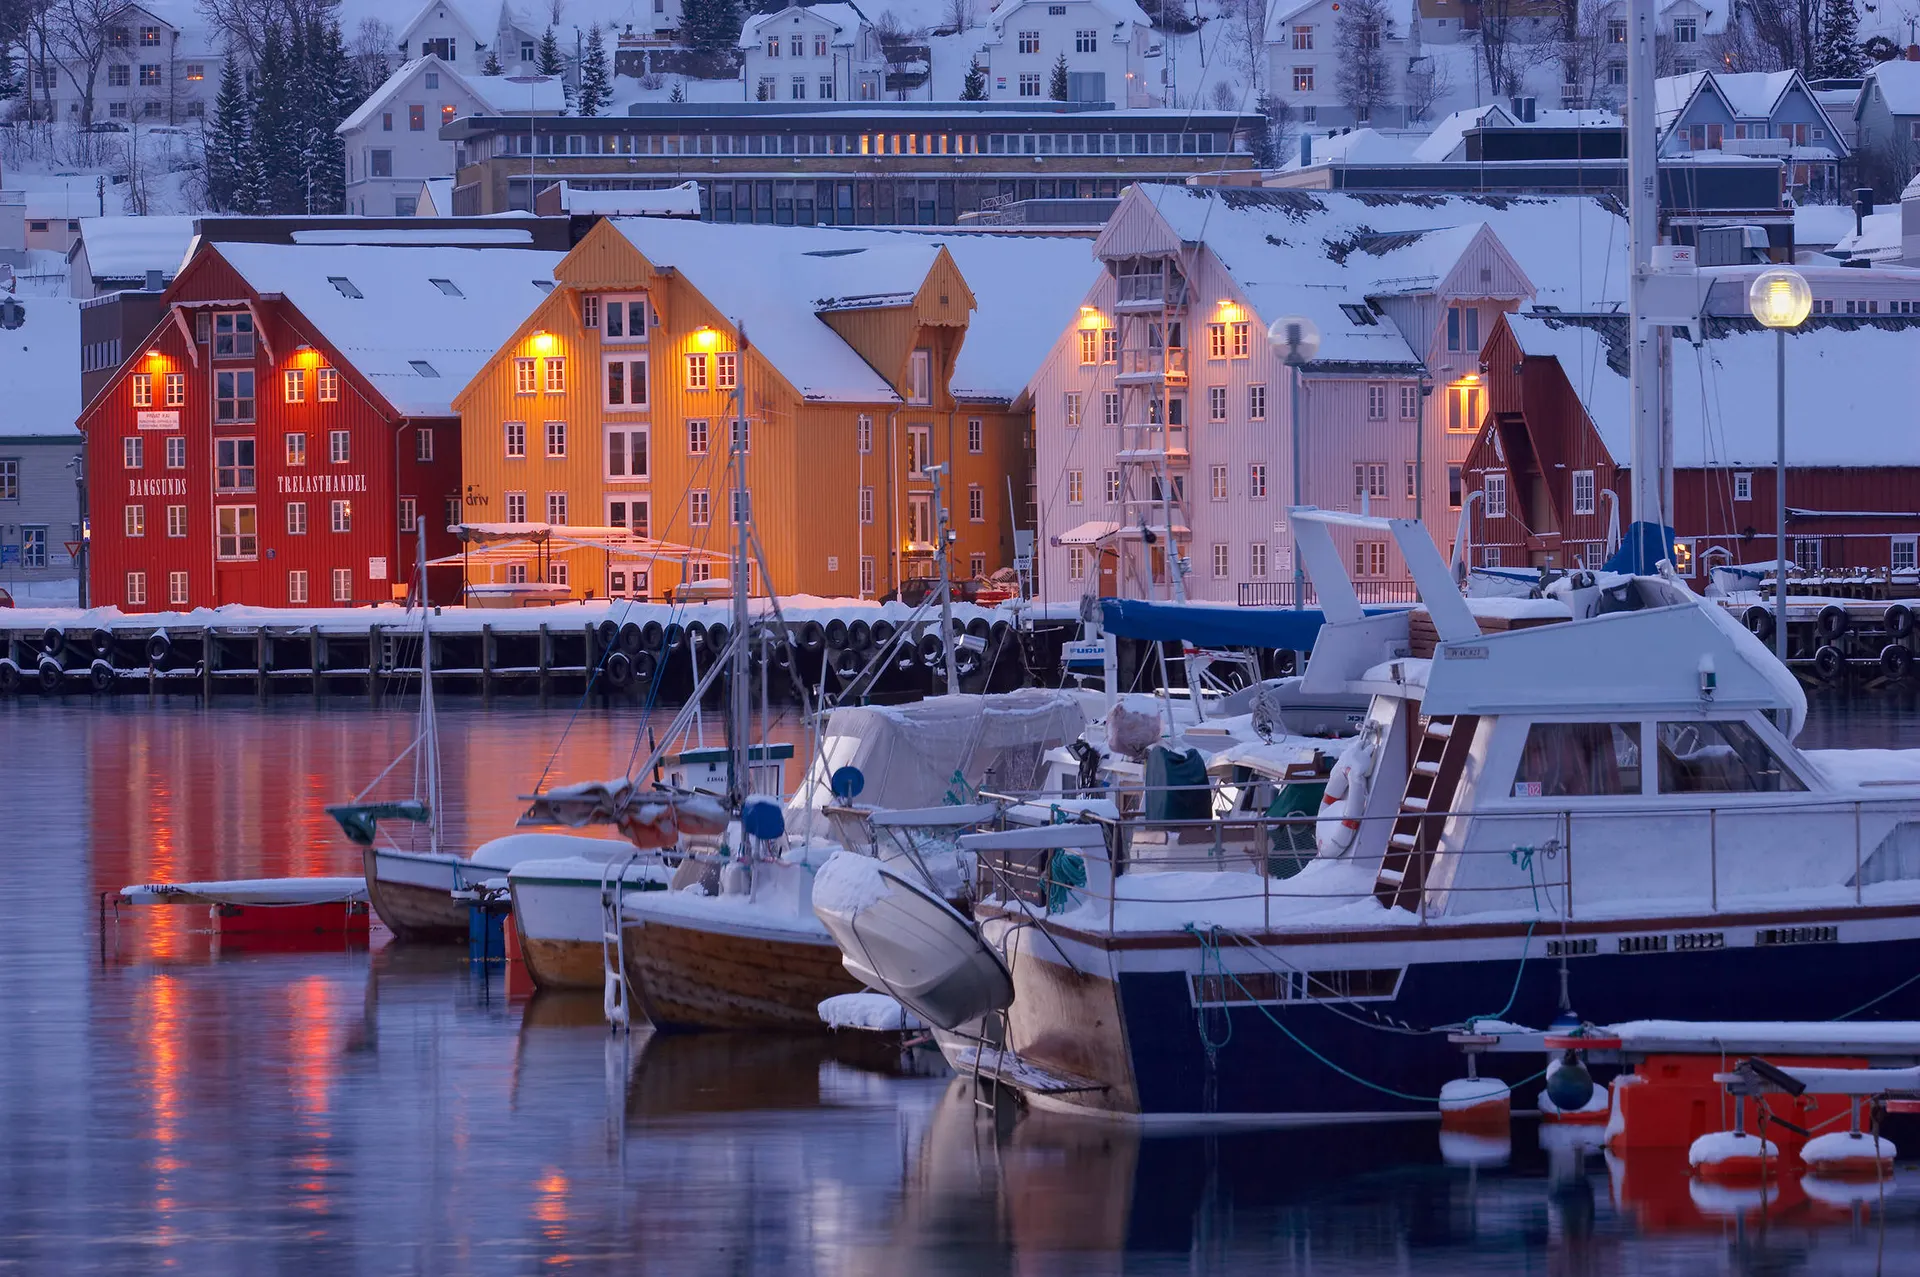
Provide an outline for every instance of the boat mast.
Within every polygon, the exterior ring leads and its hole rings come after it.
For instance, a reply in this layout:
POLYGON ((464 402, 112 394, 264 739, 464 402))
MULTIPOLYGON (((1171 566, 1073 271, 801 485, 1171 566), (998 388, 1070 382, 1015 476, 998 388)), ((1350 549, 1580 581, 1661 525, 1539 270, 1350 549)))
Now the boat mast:
POLYGON ((1626 123, 1628 152, 1630 257, 1630 447, 1632 521, 1626 539, 1631 549, 1619 566, 1630 572, 1647 573, 1669 554, 1665 533, 1668 517, 1664 465, 1661 365, 1668 332, 1661 326, 1642 327, 1645 293, 1658 237, 1658 179, 1655 74, 1655 0, 1630 0, 1631 41, 1628 72, 1629 103, 1626 123))
POLYGON ((746 478, 747 432, 744 393, 747 365, 748 342, 742 324, 735 322, 738 352, 734 381, 734 418, 730 450, 733 469, 732 515, 735 521, 736 541, 732 566, 733 633, 729 687, 730 716, 729 723, 729 803, 737 813, 750 791, 750 675, 748 631, 748 596, 750 508, 746 478))
POLYGON ((440 792, 440 773, 433 683, 430 626, 431 609, 428 596, 427 576, 426 521, 423 515, 416 520, 417 535, 416 574, 418 585, 418 600, 421 610, 421 742, 423 747, 425 800, 428 805, 429 851, 437 854, 442 850, 440 792))

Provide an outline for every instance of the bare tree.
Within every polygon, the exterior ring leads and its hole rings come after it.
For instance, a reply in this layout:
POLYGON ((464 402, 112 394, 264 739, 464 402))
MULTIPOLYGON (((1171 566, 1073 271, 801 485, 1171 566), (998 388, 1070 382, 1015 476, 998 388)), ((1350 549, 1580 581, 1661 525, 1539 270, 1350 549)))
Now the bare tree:
POLYGON ((1369 121, 1375 108, 1386 105, 1393 95, 1389 63, 1383 43, 1392 36, 1392 18, 1386 0, 1347 0, 1336 22, 1334 38, 1336 92, 1357 123, 1369 121))
POLYGON ((1504 97, 1520 93, 1528 70, 1557 56, 1560 52, 1559 19, 1550 20, 1526 0, 1484 0, 1478 38, 1483 66, 1490 92, 1504 97))
POLYGON ((943 9, 942 29, 957 34, 972 29, 978 25, 978 15, 975 0, 946 0, 943 9))
POLYGON ((1768 49, 1777 68, 1798 68, 1805 72, 1810 71, 1817 10, 1816 0, 1748 0, 1742 9, 1755 38, 1768 49))
POLYGON ((1616 105, 1617 93, 1606 81, 1608 65, 1617 58, 1625 56, 1626 45, 1610 43, 1608 35, 1609 0, 1578 0, 1569 24, 1564 6, 1560 18, 1561 25, 1556 34, 1556 57, 1561 69, 1563 107, 1605 109, 1616 105))
POLYGON ((1432 56, 1428 55, 1411 59, 1404 81, 1403 98, 1409 122, 1426 120, 1436 105, 1451 93, 1454 87, 1448 67, 1432 56))
POLYGON ((1247 90, 1243 102, 1257 103, 1263 94, 1268 66, 1266 36, 1267 0, 1222 0, 1220 17, 1216 21, 1224 24, 1225 30, 1218 40, 1223 44, 1228 64, 1241 78, 1247 90))
POLYGON ((311 19, 335 21, 340 0, 196 0, 196 9, 207 23, 221 31, 246 65, 256 65, 270 32, 285 33, 302 27, 311 19))
POLYGON ((354 76, 358 96, 361 101, 371 95, 391 75, 393 55, 397 47, 396 33, 391 25, 377 18, 365 17, 360 22, 347 45, 348 62, 354 76))
MULTIPOLYGON (((83 127, 93 123, 94 98, 100 74, 108 58, 111 40, 109 19, 115 17, 124 6, 124 0, 53 0, 41 14, 42 55, 66 74, 80 92, 79 122, 83 127)), ((121 25, 117 30, 123 34, 127 28, 121 25)), ((51 113, 51 95, 49 90, 49 109, 51 113)))

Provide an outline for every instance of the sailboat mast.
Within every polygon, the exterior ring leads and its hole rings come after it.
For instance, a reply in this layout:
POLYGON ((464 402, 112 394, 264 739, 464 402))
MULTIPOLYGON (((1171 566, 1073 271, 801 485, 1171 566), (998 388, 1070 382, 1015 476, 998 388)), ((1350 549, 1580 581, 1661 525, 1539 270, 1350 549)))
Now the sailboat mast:
POLYGON ((421 727, 424 762, 424 796, 429 812, 428 827, 431 853, 442 851, 440 788, 440 772, 434 697, 430 624, 431 611, 427 585, 426 518, 422 516, 416 519, 417 541, 416 563, 417 597, 421 610, 421 727))
POLYGON ((1632 572, 1651 572, 1665 552, 1666 496, 1663 469, 1660 351, 1668 338, 1664 327, 1642 327, 1647 283, 1658 237, 1658 180, 1655 69, 1656 0, 1630 0, 1629 11, 1632 38, 1629 57, 1627 134, 1629 186, 1628 197, 1630 244, 1630 413, 1631 521, 1627 538, 1633 548, 1627 565, 1632 572))
POLYGON ((743 326, 736 322, 738 352, 734 383, 734 420, 730 450, 733 469, 732 513, 736 537, 732 567, 733 623, 729 734, 730 756, 729 798, 737 812, 750 791, 750 675, 748 625, 750 503, 746 478, 748 442, 744 392, 747 368, 748 343, 743 326))

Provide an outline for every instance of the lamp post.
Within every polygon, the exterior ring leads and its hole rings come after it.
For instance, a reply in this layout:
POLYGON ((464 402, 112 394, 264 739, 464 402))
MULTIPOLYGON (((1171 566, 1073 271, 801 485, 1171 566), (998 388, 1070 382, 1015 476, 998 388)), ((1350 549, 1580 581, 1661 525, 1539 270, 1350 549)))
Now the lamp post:
POLYGON ((1784 665, 1787 658, 1786 567, 1786 443, 1787 421, 1785 360, 1787 331, 1798 327, 1811 312, 1811 291, 1803 276, 1788 268, 1773 268, 1757 274, 1749 286, 1748 301, 1751 313, 1763 325, 1776 331, 1777 456, 1776 463, 1776 573, 1774 609, 1776 654, 1784 665))
MULTIPOLYGON (((1268 329, 1269 341, 1276 356, 1291 369, 1290 391, 1291 467, 1291 506, 1296 507, 1302 504, 1300 403, 1302 368, 1314 359, 1320 344, 1320 334, 1312 321, 1300 316, 1286 316, 1275 320, 1268 329)), ((1293 569, 1293 605, 1297 610, 1303 607, 1304 577, 1291 515, 1289 519, 1290 553, 1293 569)))

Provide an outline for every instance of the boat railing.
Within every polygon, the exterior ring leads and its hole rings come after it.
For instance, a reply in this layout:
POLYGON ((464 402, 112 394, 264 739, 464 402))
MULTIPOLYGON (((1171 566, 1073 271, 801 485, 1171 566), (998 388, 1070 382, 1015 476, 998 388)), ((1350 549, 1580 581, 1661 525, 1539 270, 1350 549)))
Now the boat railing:
MULTIPOLYGON (((1783 883, 1768 896, 1841 887, 1847 894, 1795 904, 1862 905, 1869 856, 1908 822, 1920 847, 1920 793, 1911 798, 1837 799, 1783 805, 1746 801, 1767 795, 1740 794, 1728 801, 1681 805, 1648 801, 1598 809, 1569 807, 1448 809, 1420 813, 1435 842, 1445 822, 1457 816, 1486 820, 1500 843, 1484 846, 1471 831, 1465 843, 1415 852, 1422 872, 1444 857, 1452 867, 1443 882, 1406 878, 1419 925, 1439 919, 1429 904, 1444 896, 1450 921, 1476 921, 1491 910, 1493 895, 1515 899, 1520 917, 1573 921, 1625 898, 1609 892, 1624 854, 1605 826, 1628 816, 1662 822, 1646 830, 1636 851, 1656 859, 1690 914, 1750 913, 1757 897, 1737 878, 1760 853, 1753 825, 1813 817, 1830 824, 1807 832, 1795 861, 1823 854, 1827 882, 1783 883), (1471 870, 1503 865, 1512 871, 1497 882, 1471 870)), ((1091 873, 1084 856, 1055 849, 984 851, 979 854, 975 898, 1050 914, 1104 912, 1109 935, 1125 902, 1222 907, 1245 922, 1251 902, 1258 902, 1261 932, 1293 917, 1305 923, 1324 907, 1383 898, 1376 874, 1387 829, 1407 816, 1395 810, 1353 817, 1234 814, 1196 819, 1159 819, 1076 809, 1058 794, 1026 797, 1026 810, 1055 803, 1054 823, 1090 823, 1102 827, 1107 862, 1091 873), (1241 874, 1258 883, 1244 891, 1127 892, 1120 880, 1168 873, 1241 874), (1328 820, 1347 822, 1353 837, 1338 855, 1320 856, 1318 831, 1328 820), (1356 871, 1343 882, 1291 881, 1315 863, 1345 863, 1356 871)), ((1211 788, 1134 786, 1100 791, 1100 797, 1211 788)), ((1920 885, 1920 876, 1895 869, 1882 877, 1920 885)), ((1648 898, 1663 898, 1654 882, 1648 882, 1648 898)))

